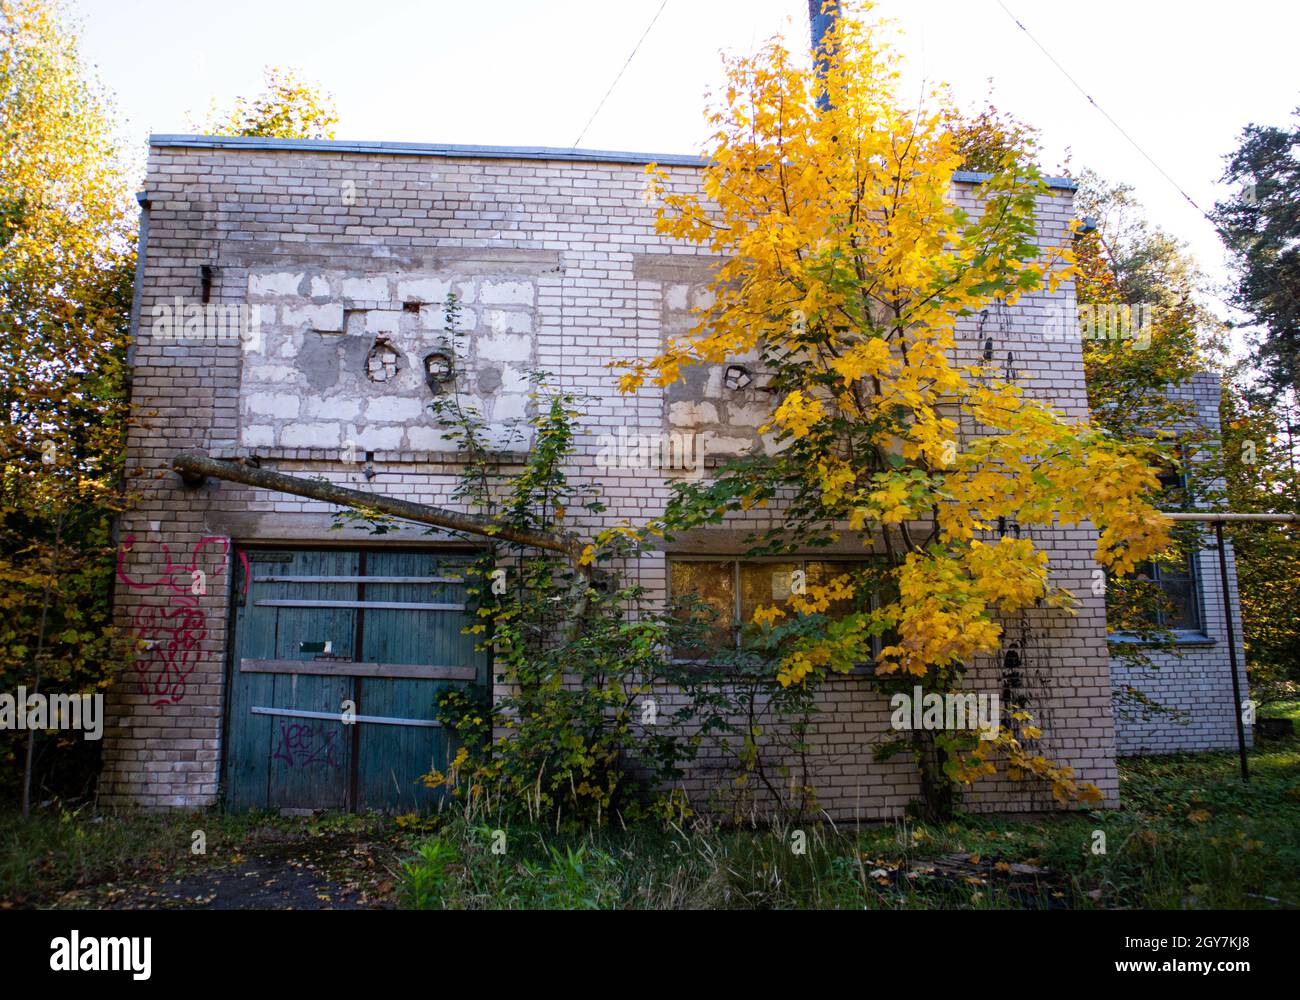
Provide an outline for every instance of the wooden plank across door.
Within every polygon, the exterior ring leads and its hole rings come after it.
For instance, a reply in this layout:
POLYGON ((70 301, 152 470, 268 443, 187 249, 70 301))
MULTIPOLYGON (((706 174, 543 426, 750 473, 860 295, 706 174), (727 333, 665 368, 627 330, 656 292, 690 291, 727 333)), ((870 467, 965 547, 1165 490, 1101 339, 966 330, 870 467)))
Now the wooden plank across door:
POLYGON ((253 583, 281 582, 286 583, 375 583, 417 585, 422 584, 455 584, 464 582, 464 578, 458 577, 394 577, 372 576, 323 576, 319 577, 271 575, 254 577, 253 583))

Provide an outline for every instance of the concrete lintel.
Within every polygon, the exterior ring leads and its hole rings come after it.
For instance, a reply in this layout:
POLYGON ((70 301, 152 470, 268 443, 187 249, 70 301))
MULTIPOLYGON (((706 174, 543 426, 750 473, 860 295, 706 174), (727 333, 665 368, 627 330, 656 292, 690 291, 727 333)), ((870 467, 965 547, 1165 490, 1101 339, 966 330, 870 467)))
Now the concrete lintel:
POLYGON ((686 284, 711 281, 717 268, 722 264, 725 258, 716 255, 696 254, 639 253, 633 255, 633 275, 635 280, 686 284))

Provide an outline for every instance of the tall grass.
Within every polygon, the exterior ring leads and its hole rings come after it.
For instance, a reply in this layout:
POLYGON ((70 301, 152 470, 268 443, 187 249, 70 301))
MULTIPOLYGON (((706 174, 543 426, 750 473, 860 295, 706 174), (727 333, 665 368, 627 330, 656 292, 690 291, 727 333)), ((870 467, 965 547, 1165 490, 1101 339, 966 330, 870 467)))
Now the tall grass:
POLYGON ((185 874, 226 871, 245 854, 274 844, 287 858, 308 850, 324 852, 344 878, 352 857, 340 844, 368 843, 391 878, 395 902, 410 908, 690 909, 1131 907, 1136 908, 1300 908, 1300 739, 1263 743, 1250 754, 1252 782, 1241 784, 1234 753, 1124 760, 1121 769, 1121 810, 1029 816, 966 816, 942 827, 906 821, 859 827, 822 823, 722 826, 697 818, 656 826, 562 829, 552 821, 509 822, 500 802, 487 797, 452 804, 439 815, 390 818, 333 814, 312 818, 214 812, 98 815, 88 808, 48 810, 25 821, 15 814, 0 814, 0 905, 55 905, 66 890, 107 881, 148 886, 185 874), (1018 882, 1006 874, 1017 863, 1050 873, 1018 882), (978 868, 973 874, 952 873, 953 857, 978 868), (193 854, 193 833, 205 834, 206 854, 193 854))
POLYGON ((1039 816, 967 816, 943 827, 902 821, 846 831, 828 823, 735 829, 698 822, 657 829, 567 831, 530 824, 496 826, 481 802, 444 816, 435 837, 417 844, 417 852, 434 843, 455 853, 456 863, 441 869, 438 893, 406 904, 443 908, 981 908, 1068 907, 1203 908, 1300 908, 1300 740, 1258 747, 1251 755, 1252 782, 1240 783, 1233 754, 1200 754, 1124 761, 1121 769, 1124 809, 1039 816), (966 876, 932 862, 955 858, 980 869, 966 876), (1011 879, 1011 865, 1027 865, 1044 873, 1011 879))

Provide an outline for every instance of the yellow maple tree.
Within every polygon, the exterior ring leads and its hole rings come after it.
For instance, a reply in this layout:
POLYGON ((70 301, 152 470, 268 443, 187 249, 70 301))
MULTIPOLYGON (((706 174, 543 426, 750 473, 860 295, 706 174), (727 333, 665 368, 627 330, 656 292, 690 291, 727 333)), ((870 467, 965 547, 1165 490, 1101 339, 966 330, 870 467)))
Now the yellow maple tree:
MULTIPOLYGON (((992 306, 1013 307, 1025 294, 1054 292, 1072 276, 1071 230, 1041 234, 1034 212, 1047 183, 1022 151, 1011 150, 977 187, 978 208, 962 207, 955 194, 954 175, 962 163, 942 90, 919 105, 898 96, 896 60, 865 5, 842 5, 821 75, 775 39, 754 55, 727 59, 727 84, 709 115, 713 131, 699 191, 673 189, 666 173, 650 167, 660 233, 720 255, 711 304, 698 310, 692 330, 665 343, 659 354, 625 363, 619 385, 625 394, 678 381, 684 369, 757 352, 775 402, 768 430, 775 447, 736 462, 705 484, 681 483, 655 535, 791 496, 779 530, 804 542, 854 532, 887 562, 895 599, 860 609, 828 629, 797 630, 795 620, 853 595, 854 579, 835 580, 831 590, 792 597, 782 623, 772 609, 759 609, 758 627, 790 630, 774 675, 781 685, 808 684, 860 661, 871 636, 888 637, 874 667, 879 684, 920 683, 926 690, 952 691, 973 659, 998 652, 1005 616, 1037 605, 1069 609, 1072 596, 1049 583, 1047 554, 1029 538, 996 537, 998 523, 1053 527, 1092 523, 1098 530, 1095 559, 1110 571, 1126 573, 1168 545, 1168 525, 1149 500, 1158 480, 1146 459, 1086 420, 1070 419, 979 360, 962 362, 955 338, 960 319, 992 306)), ((1059 796, 1100 797, 1096 789, 1021 746, 1029 721, 978 742, 919 734, 918 757, 928 784, 965 783, 993 771, 992 754, 1001 753, 1010 773, 1045 778, 1059 796)))

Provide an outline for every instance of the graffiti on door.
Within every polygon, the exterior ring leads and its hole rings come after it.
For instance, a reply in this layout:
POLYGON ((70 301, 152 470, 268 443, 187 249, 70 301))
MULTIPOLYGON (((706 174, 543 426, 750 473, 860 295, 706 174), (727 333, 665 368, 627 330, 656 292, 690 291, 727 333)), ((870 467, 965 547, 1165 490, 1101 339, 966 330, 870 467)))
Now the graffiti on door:
POLYGON ((339 734, 337 729, 329 730, 309 724, 289 723, 281 722, 273 759, 285 761, 288 767, 302 768, 322 763, 331 768, 340 768, 341 763, 336 756, 336 740, 339 734))

